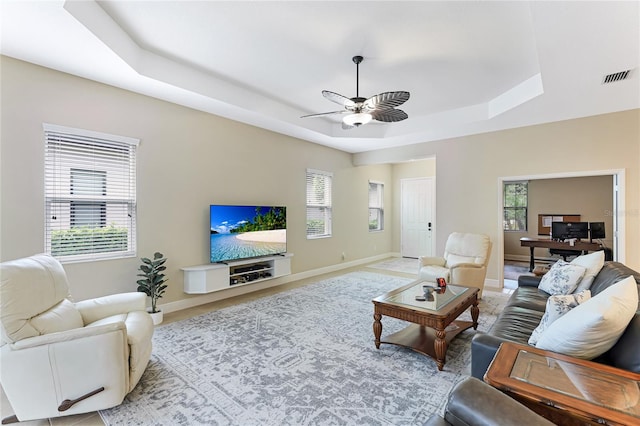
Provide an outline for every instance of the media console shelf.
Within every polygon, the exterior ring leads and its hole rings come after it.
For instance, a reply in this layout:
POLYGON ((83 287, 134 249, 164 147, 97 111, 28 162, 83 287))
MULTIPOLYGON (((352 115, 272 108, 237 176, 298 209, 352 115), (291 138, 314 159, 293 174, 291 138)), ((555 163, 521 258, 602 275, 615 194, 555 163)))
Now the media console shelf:
POLYGON ((291 252, 287 254, 242 260, 180 268, 184 271, 184 292, 190 294, 200 294, 223 290, 243 285, 256 283, 291 274, 291 252))

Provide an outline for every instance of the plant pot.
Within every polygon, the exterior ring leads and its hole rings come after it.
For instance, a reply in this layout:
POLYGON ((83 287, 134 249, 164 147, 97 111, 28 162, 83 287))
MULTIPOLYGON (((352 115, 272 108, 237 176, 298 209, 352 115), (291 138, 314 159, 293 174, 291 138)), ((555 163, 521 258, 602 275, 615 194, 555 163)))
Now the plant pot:
POLYGON ((162 323, 163 319, 163 312, 161 311, 160 311, 153 313, 149 312, 149 313, 152 318, 154 326, 155 325, 162 323))

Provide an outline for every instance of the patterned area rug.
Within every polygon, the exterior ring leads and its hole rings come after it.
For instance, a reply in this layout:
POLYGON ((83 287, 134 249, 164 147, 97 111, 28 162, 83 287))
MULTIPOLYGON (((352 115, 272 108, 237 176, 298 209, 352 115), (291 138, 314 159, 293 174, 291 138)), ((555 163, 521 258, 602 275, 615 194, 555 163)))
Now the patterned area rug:
MULTIPOLYGON (((430 358, 393 345, 382 345, 380 351, 375 348, 372 329, 373 297, 412 281, 404 278, 364 271, 358 271, 196 317, 158 327, 155 331, 151 361, 140 382, 120 406, 99 413, 107 425, 346 425, 405 425, 422 424, 434 413, 442 413, 447 396, 452 386, 470 373, 470 340, 475 332, 472 328, 462 333, 450 343, 444 372, 438 372, 435 362, 430 358)), ((480 308, 479 330, 485 331, 491 328, 508 295, 485 292, 480 308)), ((383 336, 402 329, 407 323, 383 316, 383 336)), ((462 315, 469 320, 469 312, 462 315)))
POLYGON ((386 260, 372 265, 368 265, 369 268, 380 269, 413 274, 417 275, 419 267, 418 259, 406 258, 394 258, 392 259, 386 260))

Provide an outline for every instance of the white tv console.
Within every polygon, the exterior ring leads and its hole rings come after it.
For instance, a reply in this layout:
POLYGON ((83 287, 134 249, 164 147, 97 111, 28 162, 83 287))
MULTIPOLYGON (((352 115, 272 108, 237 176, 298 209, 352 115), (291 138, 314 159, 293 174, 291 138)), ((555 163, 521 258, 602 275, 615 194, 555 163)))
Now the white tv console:
POLYGON ((252 284, 291 274, 291 252, 280 255, 234 261, 180 268, 184 271, 184 292, 190 294, 200 294, 223 290, 248 284, 252 284))

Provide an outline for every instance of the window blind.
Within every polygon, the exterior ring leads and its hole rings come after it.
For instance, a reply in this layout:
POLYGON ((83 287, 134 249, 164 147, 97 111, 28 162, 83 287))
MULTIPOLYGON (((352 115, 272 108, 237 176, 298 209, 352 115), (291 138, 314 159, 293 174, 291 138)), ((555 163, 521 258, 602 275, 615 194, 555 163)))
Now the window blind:
POLYGON ((136 256, 136 161, 137 139, 51 125, 44 123, 45 145, 45 251, 62 261, 77 261, 136 256))
POLYGON ((307 238, 318 238, 331 236, 332 196, 332 173, 316 170, 308 169, 306 173, 307 223, 307 238))
POLYGON ((368 198, 369 200, 369 215, 368 219, 370 231, 380 231, 384 229, 383 190, 384 186, 382 183, 370 181, 369 186, 368 198))

